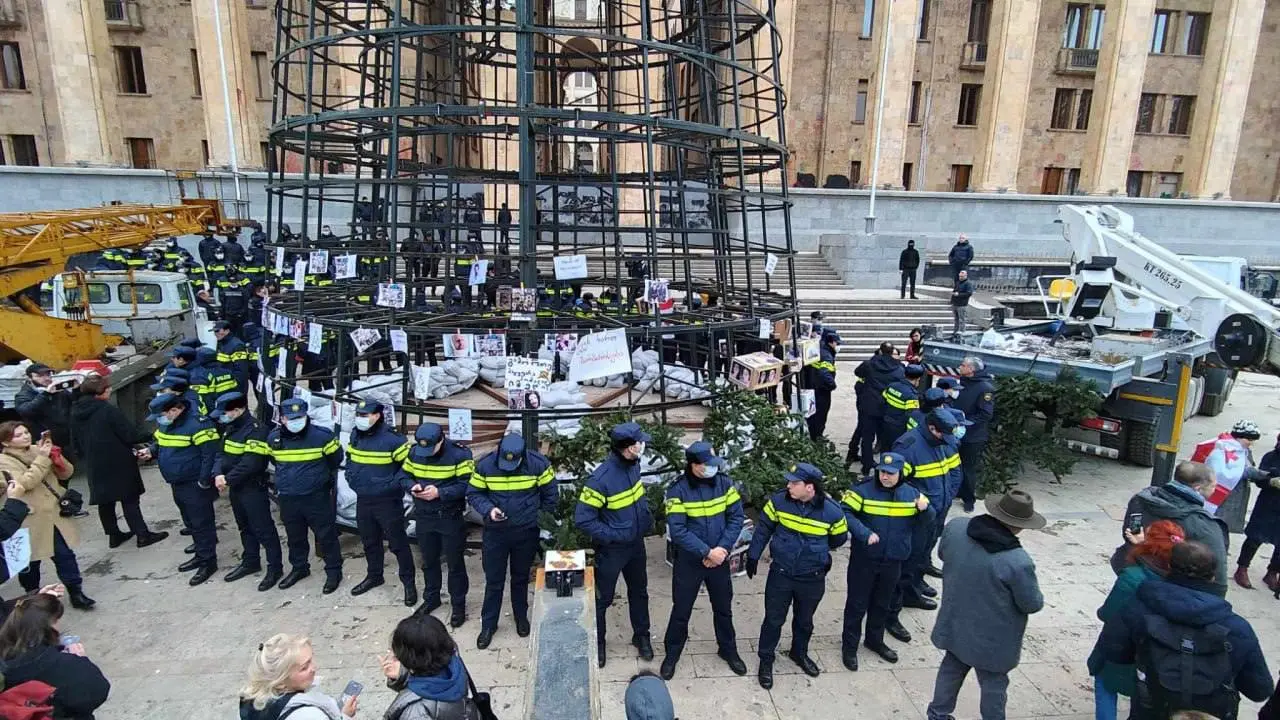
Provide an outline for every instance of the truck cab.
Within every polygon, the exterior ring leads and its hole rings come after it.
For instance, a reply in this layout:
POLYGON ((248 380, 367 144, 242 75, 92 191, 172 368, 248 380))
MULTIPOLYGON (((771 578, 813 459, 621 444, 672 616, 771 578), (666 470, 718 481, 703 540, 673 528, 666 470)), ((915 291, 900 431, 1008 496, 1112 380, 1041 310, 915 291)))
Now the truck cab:
POLYGON ((194 293, 186 276, 180 273, 155 271, 94 271, 61 273, 41 287, 40 306, 49 316, 72 320, 88 320, 101 326, 106 334, 122 337, 136 345, 143 345, 178 334, 184 337, 198 337, 207 344, 216 343, 206 310, 195 303, 194 293))

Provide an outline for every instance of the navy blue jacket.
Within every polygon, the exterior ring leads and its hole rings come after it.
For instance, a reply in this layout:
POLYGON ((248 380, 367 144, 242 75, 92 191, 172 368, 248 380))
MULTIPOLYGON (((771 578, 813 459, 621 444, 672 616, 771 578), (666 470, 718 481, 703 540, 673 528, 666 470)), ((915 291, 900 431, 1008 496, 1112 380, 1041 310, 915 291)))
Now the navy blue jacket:
POLYGON ((810 386, 817 391, 831 392, 837 389, 836 375, 835 354, 825 343, 820 348, 820 360, 805 368, 809 371, 806 379, 810 386))
POLYGON ((150 450, 166 482, 170 484, 181 484, 210 481, 214 474, 214 460, 218 446, 219 434, 211 423, 192 409, 189 400, 184 411, 170 427, 157 429, 150 450))
POLYGON ((345 476, 348 484, 358 497, 389 496, 401 497, 404 492, 398 476, 401 465, 408 456, 409 448, 404 437, 387 427, 381 417, 378 422, 367 431, 352 429, 346 450, 346 469, 345 476))
POLYGON ((842 503, 851 536, 852 553, 872 560, 905 561, 911 556, 913 535, 923 525, 933 523, 934 510, 931 505, 921 512, 915 504, 920 492, 908 483, 901 482, 892 489, 885 488, 875 477, 865 480, 843 494, 842 503), (866 544, 873 532, 880 540, 874 545, 866 544))
POLYGON ((432 454, 433 447, 424 447, 416 443, 410 446, 397 477, 403 490, 408 492, 416 485, 424 487, 434 485, 440 493, 436 500, 429 501, 414 497, 414 508, 417 515, 450 516, 460 515, 464 510, 469 483, 475 470, 472 450, 445 439, 438 454, 432 454))
POLYGON ((236 382, 238 391, 244 393, 247 387, 249 364, 249 350, 244 342, 233 334, 229 334, 217 343, 216 359, 223 369, 230 373, 236 382))
POLYGON ((502 470, 497 466, 498 455, 496 451, 486 456, 476 463, 466 495, 468 501, 475 510, 483 516, 486 527, 524 529, 537 527, 539 511, 543 508, 552 509, 556 503, 557 495, 554 474, 549 460, 539 452, 527 448, 522 464, 510 473, 502 470), (494 507, 500 508, 507 518, 495 524, 488 515, 494 507))
POLYGON ((950 249, 948 260, 950 266, 961 268, 968 266, 972 262, 974 255, 974 250, 971 244, 967 243, 957 243, 950 249))
POLYGON ((788 576, 807 576, 824 573, 831 568, 830 551, 844 543, 848 537, 848 525, 843 512, 835 501, 821 494, 806 504, 792 499, 784 488, 768 500, 761 514, 748 551, 748 559, 758 560, 768 545, 773 559, 773 567, 788 576))
POLYGON ((1202 627, 1216 623, 1226 627, 1231 646, 1230 659, 1236 674, 1235 687, 1249 699, 1260 702, 1267 699, 1274 690, 1274 684, 1255 633, 1247 621, 1233 612, 1231 605, 1213 592, 1211 584, 1204 585, 1203 589, 1158 577, 1153 577, 1140 585, 1134 597, 1115 618, 1105 623, 1099 641, 1106 660, 1121 664, 1135 664, 1138 643, 1146 634, 1145 615, 1156 615, 1176 623, 1192 627, 1202 627))
POLYGON ((893 357, 877 352, 870 358, 859 365, 855 370, 855 375, 862 379, 865 385, 862 392, 858 397, 858 415, 869 417, 881 417, 884 413, 884 404, 883 393, 893 382, 906 379, 903 365, 893 357))
POLYGON ((902 454, 906 462, 902 471, 905 478, 927 497, 935 508, 946 507, 951 472, 960 466, 959 454, 944 441, 935 438, 924 424, 903 434, 894 444, 892 452, 902 454))
POLYGON ((216 364, 216 352, 209 348, 201 348, 202 352, 198 352, 197 357, 186 366, 189 372, 190 388, 198 396, 200 413, 205 413, 214 408, 219 395, 238 390, 237 382, 233 375, 216 364))
POLYGON ((228 486, 234 490, 242 488, 249 490, 260 489, 266 486, 266 473, 270 452, 267 442, 268 431, 248 411, 232 422, 223 426, 224 432, 214 463, 214 476, 224 475, 228 486))
POLYGON ((950 298, 950 305, 958 307, 967 307, 971 298, 975 291, 972 281, 966 279, 965 281, 956 283, 950 298))
POLYGON ((962 444, 984 443, 988 440, 990 424, 994 418, 995 408, 994 401, 995 387, 992 374, 982 371, 961 379, 963 387, 953 403, 954 408, 963 412, 967 420, 974 422, 966 431, 962 444))
POLYGON ((589 476, 580 493, 574 516, 575 525, 590 536, 596 544, 603 545, 628 543, 643 539, 653 527, 653 520, 640 476, 640 462, 626 460, 614 450, 589 476))
POLYGON ((667 488, 665 495, 665 507, 668 532, 672 541, 682 550, 703 558, 715 547, 732 550, 743 528, 744 516, 740 494, 731 478, 723 473, 709 479, 695 478, 687 470, 667 488))
MULTIPOLYGON (((1280 489, 1270 487, 1270 479, 1259 475, 1254 482, 1261 488, 1245 531, 1246 536, 1264 543, 1273 544, 1280 543, 1280 489)), ((1277 448, 1265 454, 1257 468, 1272 477, 1280 476, 1280 445, 1277 448)))
POLYGON ((283 425, 274 429, 268 434, 267 443, 271 459, 275 466, 275 485, 280 496, 301 496, 325 490, 333 483, 344 456, 343 450, 332 432, 311 422, 300 434, 292 434, 283 425))
POLYGON ((884 413, 883 418, 886 423, 905 431, 910 411, 919 409, 920 403, 916 386, 903 378, 893 382, 881 393, 884 401, 884 413))

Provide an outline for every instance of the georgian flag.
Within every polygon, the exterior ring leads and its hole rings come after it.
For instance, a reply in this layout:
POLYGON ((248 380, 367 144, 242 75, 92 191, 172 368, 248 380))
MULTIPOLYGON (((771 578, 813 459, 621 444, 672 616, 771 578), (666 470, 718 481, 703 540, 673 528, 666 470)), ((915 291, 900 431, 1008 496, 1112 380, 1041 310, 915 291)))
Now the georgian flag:
POLYGON ((1216 438, 1199 443, 1196 447, 1191 459, 1192 461, 1204 463, 1214 471, 1217 481, 1217 486, 1212 495, 1205 500, 1205 508, 1212 514, 1223 503, 1243 476, 1248 462, 1248 452, 1239 442, 1228 433, 1223 433, 1216 438))

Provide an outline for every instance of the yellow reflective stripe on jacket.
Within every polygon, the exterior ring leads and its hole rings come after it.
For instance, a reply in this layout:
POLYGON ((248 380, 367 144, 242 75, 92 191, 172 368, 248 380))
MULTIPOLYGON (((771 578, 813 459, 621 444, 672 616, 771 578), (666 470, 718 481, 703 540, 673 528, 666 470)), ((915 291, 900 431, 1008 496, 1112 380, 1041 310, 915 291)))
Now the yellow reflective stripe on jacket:
POLYGON ((471 484, 476 487, 493 491, 515 491, 531 489, 539 485, 539 477, 530 475, 502 476, 482 476, 478 473, 472 473, 471 484))
POLYGON ((247 450, 247 443, 236 441, 229 440, 224 440, 223 447, 223 452, 232 455, 243 455, 247 450))
POLYGON ((627 490, 608 497, 606 499, 606 509, 615 510, 619 510, 629 507, 644 497, 644 487, 642 482, 638 481, 632 487, 627 490))
POLYGON ((539 474, 536 482, 538 486, 544 486, 550 484, 554 481, 554 472, 550 466, 547 467, 540 476, 539 474))
POLYGON ((324 447, 319 448, 285 449, 272 449, 272 457, 279 462, 305 462, 319 460, 323 459, 326 454, 324 447))
POLYGON ((960 459, 958 454, 952 454, 942 460, 914 466, 909 463, 904 463, 904 473, 909 473, 913 472, 915 477, 933 477, 945 474, 950 471, 960 467, 960 459))
POLYGON ((907 411, 920 408, 918 399, 905 399, 902 394, 898 390, 891 388, 887 388, 881 395, 887 404, 894 409, 907 411))
POLYGON ((347 449, 347 455, 348 459, 360 464, 375 465, 385 465, 392 464, 394 460, 393 455, 393 451, 369 451, 349 446, 347 449))
POLYGON ((829 523, 778 510, 774 506, 771 500, 764 507, 764 514, 770 519, 787 528, 800 533, 810 535, 838 535, 847 532, 847 522, 842 518, 835 523, 829 523))
POLYGON ((407 441, 406 443, 397 448, 393 453, 393 460, 396 462, 403 462, 408 456, 411 446, 407 441))
POLYGON ((709 500, 692 502, 686 502, 678 498, 670 498, 665 502, 667 514, 684 514, 689 517, 711 517, 726 512, 730 505, 740 501, 740 495, 735 487, 731 487, 723 496, 709 500))
POLYGON ((900 501, 886 501, 866 499, 855 491, 851 490, 845 492, 841 502, 856 512, 863 512, 869 515, 874 515, 890 517, 909 517, 919 514, 914 502, 900 501))
POLYGON ((241 353, 237 352, 228 354, 229 353, 218 352, 216 356, 216 360, 221 363, 231 363, 243 358, 241 353))
POLYGON ((607 498, 597 491, 589 487, 584 486, 581 491, 578 500, 586 505, 597 508, 603 508, 607 502, 607 498))
POLYGON ((813 367, 820 370, 825 370, 833 374, 837 373, 834 363, 821 360, 812 364, 813 367))
POLYGON ((200 445, 211 441, 215 441, 219 439, 219 435, 217 430, 213 428, 207 428, 198 432, 193 435, 193 443, 196 445, 200 445))
POLYGON ((264 441, 251 439, 246 444, 246 451, 251 453, 270 457, 272 454, 270 446, 264 441))
POLYGON ((474 463, 471 459, 452 465, 432 465, 417 463, 411 460, 405 460, 403 467, 405 471, 414 477, 429 480, 446 480, 454 477, 468 475, 474 472, 474 463))
POLYGON ((193 444, 193 436, 170 434, 158 430, 154 433, 154 437, 159 447, 187 447, 193 444))

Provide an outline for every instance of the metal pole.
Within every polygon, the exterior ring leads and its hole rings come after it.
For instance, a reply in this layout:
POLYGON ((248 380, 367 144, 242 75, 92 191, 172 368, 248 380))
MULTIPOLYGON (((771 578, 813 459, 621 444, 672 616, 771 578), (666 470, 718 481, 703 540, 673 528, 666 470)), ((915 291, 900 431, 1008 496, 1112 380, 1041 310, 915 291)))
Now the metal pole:
POLYGON ((878 79, 878 89, 876 101, 872 172, 868 214, 865 219, 865 234, 875 234, 875 206, 880 158, 881 131, 882 127, 886 79, 889 50, 892 37, 890 28, 893 0, 887 0, 885 8, 885 22, 882 30, 884 34, 878 79))
POLYGON ((231 99, 227 77, 227 71, 219 4, 224 0, 212 0, 213 2, 216 35, 222 91, 224 102, 225 117, 230 165, 233 176, 237 203, 243 202, 238 166, 238 160, 232 125, 231 99))
MULTIPOLYGON (((517 30, 516 41, 516 100, 520 114, 518 135, 520 164, 519 171, 520 210, 519 215, 521 285, 526 288, 537 288, 537 238, 534 234, 537 204, 536 190, 537 170, 536 137, 533 120, 536 102, 535 89, 535 38, 534 34, 535 0, 516 0, 515 10, 517 30)), ((538 441, 538 412, 524 410, 522 417, 522 432, 528 447, 536 448, 538 441)), ((526 353, 536 346, 538 320, 536 312, 528 330, 524 349, 526 353)))

